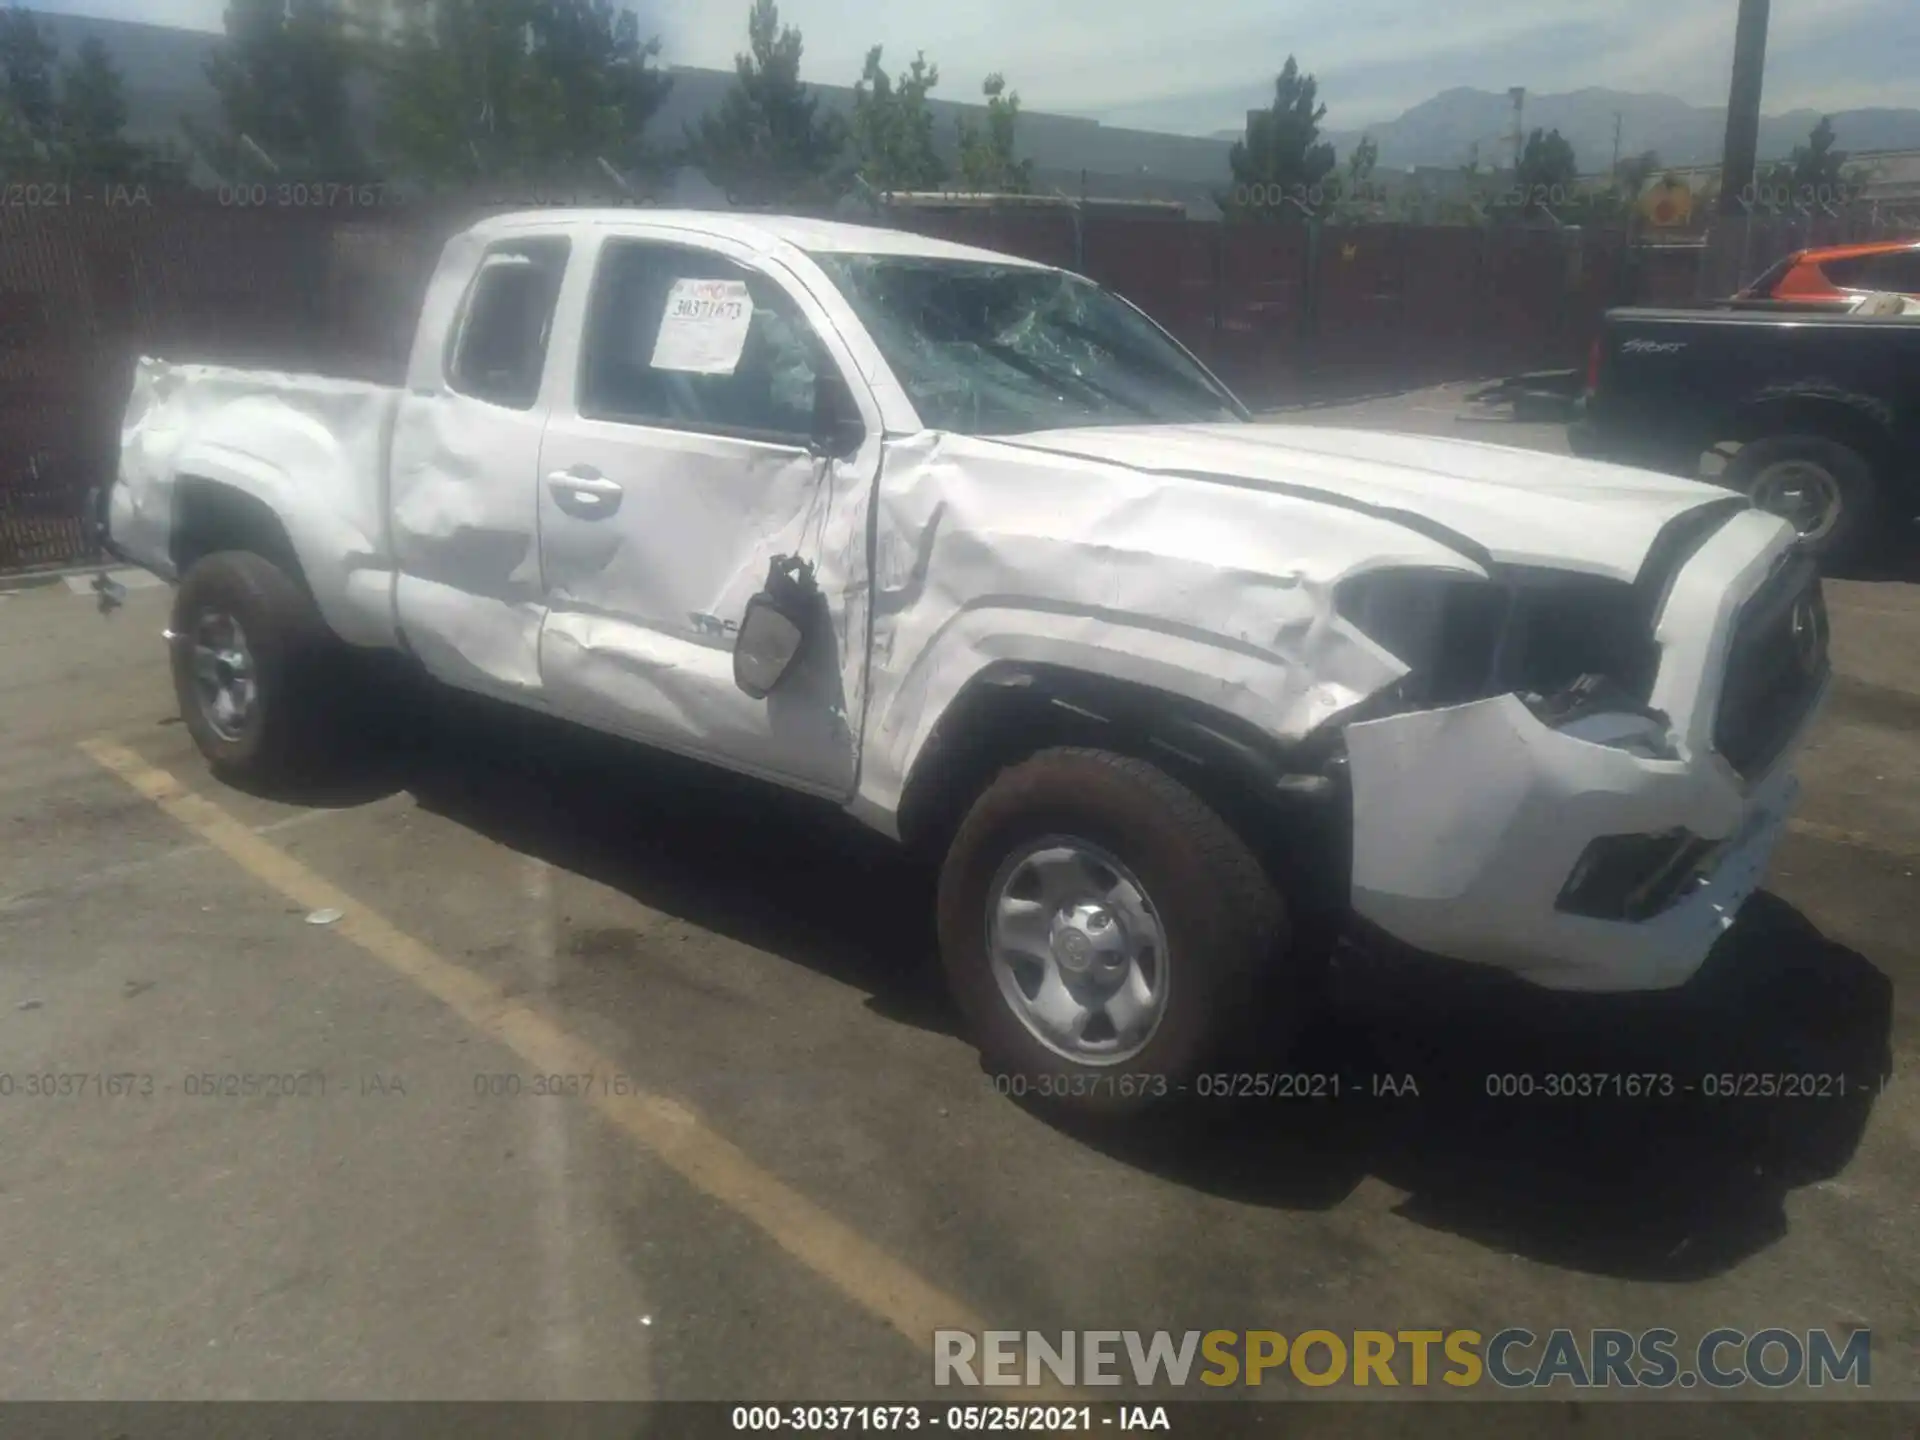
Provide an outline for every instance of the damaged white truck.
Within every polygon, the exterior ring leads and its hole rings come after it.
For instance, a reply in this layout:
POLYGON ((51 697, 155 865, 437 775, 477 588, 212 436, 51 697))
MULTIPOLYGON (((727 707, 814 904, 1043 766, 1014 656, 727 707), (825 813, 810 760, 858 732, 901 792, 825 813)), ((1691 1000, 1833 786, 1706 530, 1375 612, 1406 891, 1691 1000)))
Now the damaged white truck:
POLYGON ((1541 986, 1592 992, 1668 988, 1686 981, 1759 881, 1796 791, 1791 762, 1829 684, 1821 584, 1787 524, 1714 487, 1625 468, 1436 438, 1259 424, 1202 365, 1134 307, 1078 276, 1004 256, 879 229, 760 217, 615 210, 495 217, 451 241, 426 294, 403 387, 143 360, 102 514, 110 550, 179 583, 169 641, 183 719, 216 770, 267 778, 298 764, 328 715, 323 659, 348 647, 396 650, 434 679, 824 797, 881 831, 940 856, 937 928, 943 967, 987 1066, 1075 1106, 1127 1111, 1173 1094, 1231 1058, 1255 1018, 1292 1020, 1313 988, 1301 929, 1327 921, 1361 940, 1498 968, 1541 986))

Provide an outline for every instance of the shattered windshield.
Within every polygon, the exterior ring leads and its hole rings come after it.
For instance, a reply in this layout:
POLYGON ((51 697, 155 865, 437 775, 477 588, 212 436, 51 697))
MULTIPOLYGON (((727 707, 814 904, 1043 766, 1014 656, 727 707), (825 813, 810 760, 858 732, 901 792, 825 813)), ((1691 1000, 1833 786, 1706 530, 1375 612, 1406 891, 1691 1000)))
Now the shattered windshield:
POLYGON ((927 427, 969 434, 1003 434, 1108 424, 1232 422, 1248 418, 1243 408, 1158 328, 1131 306, 1090 282, 1054 270, 927 257, 835 254, 815 257, 859 314, 927 427))

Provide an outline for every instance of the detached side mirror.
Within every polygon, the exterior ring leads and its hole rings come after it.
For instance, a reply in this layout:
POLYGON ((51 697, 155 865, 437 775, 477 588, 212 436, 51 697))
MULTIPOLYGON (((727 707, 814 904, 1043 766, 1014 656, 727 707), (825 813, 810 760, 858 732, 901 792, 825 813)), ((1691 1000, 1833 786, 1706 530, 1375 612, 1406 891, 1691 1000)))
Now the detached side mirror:
POLYGON ((768 586, 749 600, 740 623, 734 649, 734 677, 738 689, 757 701, 771 694, 789 672, 805 641, 809 595, 792 570, 777 559, 771 567, 768 586))
POLYGON ((787 615, 767 596, 757 595, 749 601, 739 627, 734 653, 734 674, 736 685, 752 699, 764 699, 777 687, 788 671, 798 653, 804 633, 796 619, 787 615))

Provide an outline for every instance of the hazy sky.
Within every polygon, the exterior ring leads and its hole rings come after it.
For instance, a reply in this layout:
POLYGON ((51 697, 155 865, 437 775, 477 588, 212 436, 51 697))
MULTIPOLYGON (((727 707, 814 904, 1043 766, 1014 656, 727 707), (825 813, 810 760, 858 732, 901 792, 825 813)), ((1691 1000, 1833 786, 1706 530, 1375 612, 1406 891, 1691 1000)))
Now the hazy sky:
MULTIPOLYGON (((850 84, 869 44, 884 44, 889 68, 922 48, 942 69, 944 98, 972 98, 987 71, 1002 69, 1029 108, 1089 114, 1114 123, 1193 133, 1240 127, 1247 107, 1262 102, 1289 50, 1319 78, 1331 128, 1351 128, 1387 118, 1444 89, 1461 86, 1500 91, 1518 83, 1543 94, 1592 86, 1671 94, 1700 105, 1725 103, 1737 0, 1426 0, 1189 0, 973 0, 962 6, 911 0, 783 0, 782 16, 806 35, 805 78, 850 84)), ((1774 0, 1764 105, 1766 110, 1920 105, 1920 0, 1774 0)), ((724 68, 744 45, 748 0, 638 0, 672 63, 724 68)), ((224 0, 38 0, 42 8, 218 30, 224 0)))

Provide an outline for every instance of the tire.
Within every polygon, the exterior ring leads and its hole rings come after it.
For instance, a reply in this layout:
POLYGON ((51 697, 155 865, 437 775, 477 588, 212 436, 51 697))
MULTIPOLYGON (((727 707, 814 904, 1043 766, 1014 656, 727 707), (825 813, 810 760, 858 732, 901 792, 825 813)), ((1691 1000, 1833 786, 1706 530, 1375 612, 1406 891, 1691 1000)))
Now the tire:
POLYGON ((227 551, 205 556, 191 567, 177 591, 172 621, 171 665, 181 716, 203 755, 221 778, 248 786, 269 786, 308 776, 325 753, 327 681, 337 647, 305 586, 272 562, 251 552, 227 551), (226 708, 208 694, 208 683, 232 697, 238 692, 237 677, 251 677, 251 700, 241 710, 226 708), (206 657, 209 650, 246 660, 244 667, 223 660, 209 683, 206 657), (226 643, 234 633, 220 623, 225 618, 237 625, 238 647, 226 643))
MULTIPOLYGON (((1128 1115, 1193 1091, 1205 1066, 1230 1056, 1260 1028, 1287 1034, 1300 1017, 1287 1014, 1289 917, 1280 892, 1244 840, 1192 791, 1144 760, 1092 749, 1063 748, 1044 751, 1002 772, 975 801, 950 846, 940 873, 937 907, 940 953, 947 980, 997 1089, 1040 1105, 1085 1115, 1128 1115), (1157 1017, 1131 1051, 1111 1018, 1092 1020, 1080 1043, 1054 1048, 1040 1038, 1006 989, 1010 975, 1023 994, 1038 993, 1038 977, 1050 974, 1086 995, 1106 952, 1095 951, 1092 969, 1070 976, 1064 966, 1089 962, 1061 949, 1060 891, 1044 878, 1062 854, 1079 854, 1098 891, 1117 876, 1116 895, 1144 892, 1144 905, 1127 898, 1113 907, 1128 945, 1145 942, 1139 973, 1158 977, 1162 995, 1157 1017), (1052 963, 1024 955, 997 966, 990 940, 989 908, 1005 898, 1026 922, 1022 934, 1051 934, 1052 963), (1098 1057, 1084 1052, 1085 1044, 1112 1046, 1098 1057)), ((1082 933, 1112 935, 1095 913, 1082 933)))
POLYGON ((1809 535, 1804 544, 1816 555, 1837 559, 1857 557, 1872 533, 1879 492, 1872 462, 1858 450, 1838 441, 1814 434, 1791 434, 1770 437, 1744 444, 1725 470, 1721 483, 1748 494, 1760 507, 1794 521, 1805 536, 1809 533, 1803 519, 1770 499, 1777 485, 1795 483, 1791 477, 1798 473, 1815 487, 1831 487, 1835 512, 1820 533, 1809 535))

